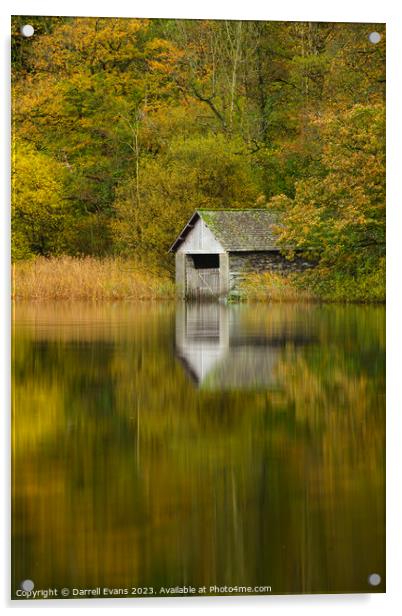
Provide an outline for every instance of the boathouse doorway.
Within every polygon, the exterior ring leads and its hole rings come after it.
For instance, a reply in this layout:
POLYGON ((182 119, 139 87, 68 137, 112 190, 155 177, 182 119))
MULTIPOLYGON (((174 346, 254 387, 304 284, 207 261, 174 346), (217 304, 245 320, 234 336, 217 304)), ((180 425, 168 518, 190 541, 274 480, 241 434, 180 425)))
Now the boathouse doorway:
POLYGON ((220 279, 219 254, 207 254, 186 254, 186 296, 194 298, 205 298, 218 296, 220 292, 220 279))

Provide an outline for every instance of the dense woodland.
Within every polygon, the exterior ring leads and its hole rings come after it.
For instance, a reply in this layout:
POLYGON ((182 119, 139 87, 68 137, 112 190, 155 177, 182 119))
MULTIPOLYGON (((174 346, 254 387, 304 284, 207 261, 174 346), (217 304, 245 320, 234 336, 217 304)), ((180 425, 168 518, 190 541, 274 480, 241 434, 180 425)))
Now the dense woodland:
POLYGON ((324 297, 375 300, 384 298, 385 220, 385 30, 383 25, 299 22, 217 21, 28 17, 14 17, 12 41, 13 95, 13 166, 12 251, 14 261, 59 255, 105 257, 120 256, 165 273, 173 271, 173 260, 166 250, 195 208, 221 208, 268 207, 281 211, 282 225, 278 230, 283 244, 302 251, 319 265, 300 282, 324 297), (36 34, 27 40, 19 32, 23 23, 32 23, 36 34), (367 36, 374 30, 383 35, 379 44, 372 44, 367 36))

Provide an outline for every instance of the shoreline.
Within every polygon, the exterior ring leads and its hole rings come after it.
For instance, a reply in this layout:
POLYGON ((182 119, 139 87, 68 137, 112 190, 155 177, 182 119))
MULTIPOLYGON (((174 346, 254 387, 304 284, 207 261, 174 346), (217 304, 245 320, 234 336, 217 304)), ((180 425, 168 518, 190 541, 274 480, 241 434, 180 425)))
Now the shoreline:
MULTIPOLYGON (((128 302, 130 303, 195 301, 190 299, 186 300, 177 297, 174 277, 166 270, 152 264, 138 263, 131 259, 119 257, 79 257, 62 256, 58 257, 40 257, 30 260, 13 262, 12 267, 12 285, 11 300, 18 303, 69 302, 82 301, 92 303, 128 302)), ((299 274, 283 275, 271 272, 247 275, 239 288, 232 292, 225 298, 200 301, 219 301, 227 305, 252 304, 280 304, 280 303, 385 305, 386 301, 380 290, 371 288, 365 280, 345 280, 345 291, 334 276, 334 285, 331 289, 331 279, 327 279, 326 291, 321 295, 315 291, 314 285, 321 274, 318 270, 314 278, 307 279, 299 274), (347 296, 349 287, 351 297, 347 296)))

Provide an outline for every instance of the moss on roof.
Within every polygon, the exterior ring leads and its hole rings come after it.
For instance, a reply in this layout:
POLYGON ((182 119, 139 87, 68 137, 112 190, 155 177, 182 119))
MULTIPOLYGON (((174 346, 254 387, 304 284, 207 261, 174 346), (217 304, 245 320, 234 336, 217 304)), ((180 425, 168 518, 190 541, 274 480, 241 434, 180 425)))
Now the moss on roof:
POLYGON ((170 251, 175 252, 190 232, 198 218, 202 219, 226 251, 232 252, 241 251, 256 251, 277 249, 276 237, 273 228, 278 222, 278 216, 274 211, 266 209, 248 208, 240 209, 229 208, 225 209, 197 209, 172 245, 170 251))
POLYGON ((225 249, 229 251, 266 250, 277 248, 276 239, 273 227, 278 221, 277 215, 273 211, 266 209, 249 209, 202 210, 204 209, 197 210, 197 212, 225 249))

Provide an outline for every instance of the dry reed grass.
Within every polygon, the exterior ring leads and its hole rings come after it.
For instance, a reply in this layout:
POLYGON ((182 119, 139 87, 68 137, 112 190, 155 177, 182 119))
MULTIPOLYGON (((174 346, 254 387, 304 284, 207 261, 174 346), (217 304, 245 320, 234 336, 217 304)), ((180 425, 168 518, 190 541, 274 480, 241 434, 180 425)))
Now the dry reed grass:
POLYGON ((301 288, 296 284, 297 274, 282 275, 277 273, 265 272, 267 273, 253 274, 248 274, 241 286, 241 296, 245 301, 278 302, 302 302, 317 301, 317 297, 307 290, 301 288))
POLYGON ((165 274, 160 274, 146 270, 130 261, 117 258, 110 258, 100 259, 92 257, 82 257, 78 258, 66 256, 47 258, 41 257, 33 260, 13 263, 13 299, 46 300, 113 300, 126 299, 133 300, 166 299, 174 297, 174 282, 165 274))

